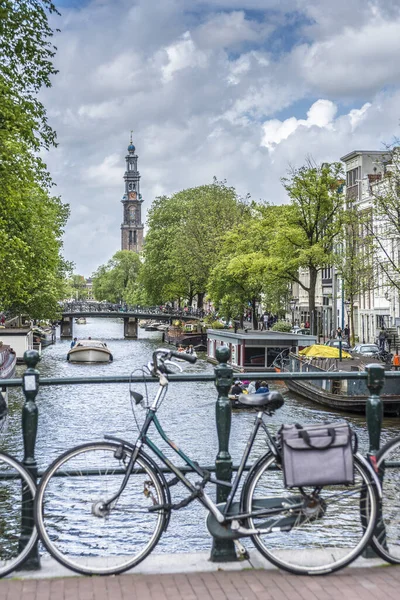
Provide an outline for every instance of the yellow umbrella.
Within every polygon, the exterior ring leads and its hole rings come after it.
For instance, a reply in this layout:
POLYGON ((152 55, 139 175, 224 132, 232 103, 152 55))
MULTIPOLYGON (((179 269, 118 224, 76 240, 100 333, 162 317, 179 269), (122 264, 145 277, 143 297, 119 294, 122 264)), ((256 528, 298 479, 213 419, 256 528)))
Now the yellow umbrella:
MULTIPOLYGON (((320 345, 316 344, 305 348, 303 350, 299 351, 299 355, 310 357, 333 358, 339 358, 339 348, 330 346, 320 345)), ((342 358, 352 358, 352 356, 346 351, 342 350, 342 358)))

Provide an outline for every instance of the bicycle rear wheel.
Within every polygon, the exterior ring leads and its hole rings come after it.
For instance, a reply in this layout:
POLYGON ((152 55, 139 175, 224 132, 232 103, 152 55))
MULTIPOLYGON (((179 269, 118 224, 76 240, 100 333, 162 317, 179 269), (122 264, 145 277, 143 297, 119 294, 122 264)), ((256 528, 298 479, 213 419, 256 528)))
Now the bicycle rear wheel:
POLYGON ((354 484, 343 486, 337 485, 324 487, 317 496, 318 500, 305 507, 301 511, 291 508, 291 504, 299 504, 303 499, 300 490, 295 488, 289 490, 284 487, 283 474, 273 455, 269 454, 261 462, 254 472, 249 474, 244 493, 243 509, 249 511, 265 507, 267 503, 280 506, 282 501, 286 506, 284 510, 277 515, 248 518, 248 526, 252 528, 272 529, 269 533, 256 535, 251 537, 256 547, 270 562, 287 571, 298 574, 319 575, 335 571, 349 564, 362 552, 374 530, 377 507, 376 490, 368 470, 355 455, 354 460, 354 484))
POLYGON ((378 523, 371 542, 376 552, 385 560, 394 564, 400 564, 400 516, 398 508, 399 504, 400 482, 400 437, 397 437, 387 443, 377 454, 377 463, 379 468, 383 470, 382 493, 382 500, 379 506, 378 523))
POLYGON ((32 514, 33 504, 36 488, 35 484, 30 475, 20 463, 5 453, 0 453, 0 578, 21 566, 32 550, 38 538, 33 519, 29 520, 29 514, 32 514))
POLYGON ((102 503, 118 492, 122 483, 131 454, 130 450, 125 448, 123 456, 119 455, 120 446, 116 443, 98 442, 79 446, 63 454, 51 464, 43 476, 36 495, 35 514, 40 538, 51 555, 62 564, 75 571, 84 574, 110 575, 120 573, 134 567, 148 555, 156 545, 163 531, 166 517, 164 512, 147 512, 152 505, 165 503, 164 489, 156 472, 144 458, 139 456, 124 490, 107 512, 102 509, 102 503))

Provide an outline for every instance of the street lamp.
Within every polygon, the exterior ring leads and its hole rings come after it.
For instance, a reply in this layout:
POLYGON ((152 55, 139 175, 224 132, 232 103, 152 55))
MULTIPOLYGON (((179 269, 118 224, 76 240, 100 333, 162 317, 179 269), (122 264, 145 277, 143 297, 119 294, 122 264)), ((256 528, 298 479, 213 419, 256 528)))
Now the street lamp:
POLYGON ((294 313, 296 306, 296 301, 295 299, 291 299, 289 302, 290 309, 292 313, 292 326, 293 328, 295 323, 294 318, 294 313))

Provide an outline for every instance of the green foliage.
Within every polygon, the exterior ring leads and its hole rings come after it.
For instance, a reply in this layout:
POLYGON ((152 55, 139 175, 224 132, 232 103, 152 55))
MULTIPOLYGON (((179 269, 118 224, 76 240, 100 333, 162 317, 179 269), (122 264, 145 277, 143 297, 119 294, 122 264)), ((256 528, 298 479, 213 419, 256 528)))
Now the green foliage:
POLYGON ((271 329, 274 331, 286 332, 290 332, 292 328, 292 325, 286 321, 280 320, 273 325, 271 329))
POLYGON ((105 265, 100 266, 93 275, 93 291, 95 299, 103 302, 103 300, 115 303, 122 301, 132 304, 138 303, 138 296, 139 292, 138 285, 139 274, 141 267, 140 259, 138 254, 134 252, 126 250, 122 250, 115 253, 111 260, 105 265))
POLYGON ((0 0, 0 88, 2 95, 2 109, 6 100, 7 108, 1 111, 2 131, 6 130, 37 150, 43 145, 47 148, 54 143, 55 135, 48 123, 44 106, 38 99, 37 95, 41 88, 51 86, 50 76, 57 73, 52 63, 56 49, 51 42, 53 32, 48 23, 48 14, 57 13, 55 6, 50 0, 0 0))
POLYGON ((392 250, 394 241, 400 239, 400 140, 396 139, 393 145, 388 147, 379 167, 376 181, 372 184, 370 189, 372 198, 373 214, 371 212, 369 221, 365 221, 365 233, 373 239, 377 250, 374 262, 377 269, 376 277, 385 280, 389 288, 400 290, 400 265, 397 252, 392 250))
POLYGON ((356 300, 359 294, 367 293, 373 288, 373 281, 375 246, 373 236, 367 232, 371 226, 371 209, 361 210, 357 207, 349 204, 343 216, 342 243, 336 244, 334 255, 334 263, 344 285, 344 297, 350 301, 349 309, 350 315, 349 323, 350 329, 350 341, 353 346, 355 342, 355 323, 354 308, 356 300))
POLYGON ((73 274, 71 278, 68 279, 66 286, 66 293, 65 298, 68 299, 72 298, 76 300, 86 300, 88 296, 88 291, 86 287, 86 281, 84 276, 77 274, 73 274))
POLYGON ((255 304, 262 298, 268 302, 267 308, 271 310, 280 305, 282 293, 287 291, 287 285, 282 282, 269 267, 269 241, 275 229, 277 217, 282 211, 281 207, 264 205, 263 207, 253 204, 245 219, 233 230, 226 233, 221 243, 217 264, 211 272, 208 282, 208 293, 213 302, 228 319, 234 317, 241 317, 250 303, 253 307, 253 327, 257 328, 255 304))
POLYGON ((212 329, 222 329, 224 328, 224 324, 220 321, 212 321, 209 326, 212 329))
POLYGON ((2 274, 2 284, 0 292, 0 308, 16 312, 26 312, 34 318, 55 318, 58 313, 57 301, 65 295, 65 278, 71 267, 61 256, 63 230, 69 214, 68 206, 64 205, 59 198, 50 196, 51 179, 37 151, 54 145, 55 135, 48 123, 45 108, 36 96, 41 88, 50 86, 50 76, 56 72, 52 64, 55 49, 50 42, 53 33, 47 22, 47 13, 56 12, 54 5, 47 0, 0 0, 0 206, 0 267, 2 274))
POLYGON ((219 244, 225 232, 231 230, 242 220, 248 209, 245 203, 237 195, 234 189, 214 179, 212 184, 184 190, 170 197, 162 196, 154 201, 150 211, 148 220, 149 230, 147 235, 144 253, 145 261, 140 283, 145 287, 149 302, 158 304, 177 298, 188 299, 189 304, 195 294, 204 295, 210 271, 216 263, 219 244))
POLYGON ((315 291, 318 272, 324 267, 332 264, 334 244, 341 231, 343 200, 341 190, 343 181, 342 163, 323 163, 320 167, 308 159, 305 166, 298 169, 292 169, 287 178, 283 178, 282 182, 289 196, 290 204, 281 212, 281 217, 276 224, 275 233, 271 235, 269 243, 270 249, 269 269, 278 277, 290 283, 296 281, 308 294, 312 333, 316 333, 317 322, 313 317, 315 313, 315 291), (299 276, 299 269, 306 269, 308 273, 308 286, 299 276))

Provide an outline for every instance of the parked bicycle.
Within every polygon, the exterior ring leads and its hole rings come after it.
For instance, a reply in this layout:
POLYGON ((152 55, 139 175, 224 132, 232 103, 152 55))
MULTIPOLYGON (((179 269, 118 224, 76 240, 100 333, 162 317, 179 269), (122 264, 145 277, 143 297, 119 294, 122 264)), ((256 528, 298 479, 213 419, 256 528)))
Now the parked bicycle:
MULTIPOLYGON (((113 436, 105 436, 106 441, 83 444, 65 452, 50 465, 42 477, 35 499, 35 516, 40 537, 50 554, 62 564, 79 573, 103 575, 120 573, 134 567, 153 551, 169 523, 172 511, 182 509, 195 499, 208 509, 207 527, 212 536, 224 539, 237 539, 250 537, 261 554, 277 566, 294 573, 315 575, 329 573, 348 565, 361 553, 370 540, 375 526, 380 488, 377 476, 367 459, 354 452, 352 482, 345 485, 323 485, 287 489, 283 477, 281 448, 277 437, 271 433, 264 419, 283 405, 283 397, 277 392, 243 395, 241 402, 258 411, 235 478, 233 482, 220 481, 190 458, 169 439, 157 417, 157 411, 167 394, 168 374, 181 367, 171 359, 183 357, 174 350, 156 349, 147 368, 149 373, 159 379, 159 387, 150 405, 139 392, 133 391, 132 396, 137 405, 144 405, 147 412, 136 441, 132 443, 113 436), (148 435, 151 425, 169 446, 200 478, 195 484, 164 453, 148 435), (265 434, 265 453, 253 465, 239 488, 256 437, 261 429, 265 434), (225 486, 230 490, 226 503, 216 505, 205 490, 210 483, 225 486), (173 503, 170 487, 181 482, 189 491, 188 498, 173 503), (154 454, 168 469, 173 477, 167 480, 154 458, 154 454)), ((195 357, 185 354, 184 359, 191 363, 195 362, 195 357)))
POLYGON ((382 500, 380 508, 379 521, 373 537, 373 546, 378 555, 388 562, 395 564, 400 564, 400 517, 398 508, 399 504, 400 480, 400 435, 390 441, 381 448, 376 457, 377 466, 381 470, 381 474, 383 479, 382 492, 382 500))
POLYGON ((22 565, 32 550, 38 538, 36 529, 32 518, 30 518, 36 486, 31 476, 21 463, 4 452, 0 452, 0 577, 7 575, 22 565))

